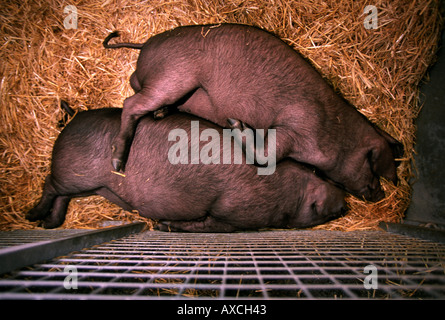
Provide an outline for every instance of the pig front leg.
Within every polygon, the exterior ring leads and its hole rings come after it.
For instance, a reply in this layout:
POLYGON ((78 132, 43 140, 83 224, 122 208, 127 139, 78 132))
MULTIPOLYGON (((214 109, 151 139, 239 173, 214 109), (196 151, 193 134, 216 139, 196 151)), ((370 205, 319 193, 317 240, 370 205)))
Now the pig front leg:
POLYGON ((233 135, 237 144, 242 148, 248 162, 260 167, 266 167, 268 168, 259 169, 259 174, 264 175, 272 174, 275 170, 276 163, 291 154, 291 150, 296 147, 297 139, 294 138, 294 131, 284 124, 276 127, 273 125, 262 133, 257 129, 252 129, 240 120, 229 118, 227 120, 228 124, 231 129, 239 129, 239 134, 233 131, 233 135), (243 141, 243 138, 248 136, 247 129, 253 135, 254 139, 250 139, 249 144, 246 137, 243 141))
POLYGON ((255 135, 254 131, 241 121, 236 119, 228 118, 227 122, 229 126, 232 130, 235 129, 239 130, 240 134, 238 136, 234 131, 234 137, 237 144, 241 147, 249 162, 253 162, 256 166, 260 165, 256 160, 255 153, 256 155, 256 150, 254 140, 255 142, 255 135), (246 135, 246 130, 250 130, 253 136, 249 144, 246 137, 244 141, 242 137, 246 135))
POLYGON ((159 120, 162 119, 167 116, 169 112, 169 108, 168 107, 164 107, 157 110, 155 110, 153 116, 155 120, 159 120))
POLYGON ((160 231, 186 232, 191 232, 202 233, 213 232, 217 233, 232 232, 238 230, 230 224, 223 222, 219 221, 208 215, 204 220, 186 221, 160 221, 157 227, 160 231))
POLYGON ((125 100, 122 113, 120 130, 118 134, 115 138, 112 144, 112 158, 111 162, 115 171, 124 171, 125 164, 127 159, 132 141, 134 137, 138 121, 142 117, 163 107, 173 104, 189 93, 197 89, 198 83, 192 79, 187 80, 179 79, 177 75, 164 76, 161 81, 147 80, 150 84, 150 87, 142 88, 139 92, 125 100))

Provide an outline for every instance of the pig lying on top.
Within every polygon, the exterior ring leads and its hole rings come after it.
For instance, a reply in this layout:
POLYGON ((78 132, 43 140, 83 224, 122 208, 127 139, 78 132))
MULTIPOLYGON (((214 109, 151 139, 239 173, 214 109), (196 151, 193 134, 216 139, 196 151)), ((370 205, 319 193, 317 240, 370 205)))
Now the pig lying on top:
POLYGON ((242 25, 223 24, 217 25, 179 27, 152 37, 144 44, 107 44, 118 33, 112 33, 103 41, 106 48, 132 47, 141 50, 136 69, 129 80, 136 93, 125 100, 120 131, 112 143, 112 164, 116 170, 123 170, 128 152, 139 118, 149 112, 179 101, 190 99, 192 103, 180 109, 225 127, 229 118, 235 119, 254 129, 276 129, 276 162, 287 157, 317 168, 323 175, 354 195, 373 201, 381 199, 384 195, 378 178, 382 176, 396 183, 397 179, 395 158, 401 157, 403 153, 402 145, 383 131, 374 126, 352 106, 342 99, 300 55, 278 38, 258 28, 242 25))
MULTIPOLYGON (((144 117, 140 120, 127 161, 125 175, 114 173, 109 161, 111 154, 109 146, 118 133, 122 109, 107 108, 81 112, 64 128, 54 145, 52 158, 51 173, 46 179, 41 200, 26 216, 31 221, 42 220, 45 228, 58 227, 64 222, 69 201, 74 197, 100 195, 127 210, 137 210, 142 216, 163 221, 162 226, 178 231, 203 232, 228 232, 239 230, 271 227, 288 228, 301 228, 321 224, 342 215, 345 211, 344 192, 331 184, 322 180, 310 170, 291 160, 284 161, 277 165, 275 173, 268 175, 258 175, 255 166, 233 162, 235 153, 230 150, 231 160, 230 164, 203 164, 202 160, 195 164, 171 164, 177 155, 174 148, 179 142, 174 133, 179 131, 185 139, 185 147, 191 149, 199 144, 201 154, 205 154, 204 147, 210 143, 209 138, 193 143, 190 130, 197 130, 194 120, 200 119, 184 113, 177 113, 157 122, 150 117, 144 117)), ((227 143, 223 143, 223 129, 201 119, 198 124, 201 137, 210 130, 220 147, 219 153, 227 152, 227 143)))

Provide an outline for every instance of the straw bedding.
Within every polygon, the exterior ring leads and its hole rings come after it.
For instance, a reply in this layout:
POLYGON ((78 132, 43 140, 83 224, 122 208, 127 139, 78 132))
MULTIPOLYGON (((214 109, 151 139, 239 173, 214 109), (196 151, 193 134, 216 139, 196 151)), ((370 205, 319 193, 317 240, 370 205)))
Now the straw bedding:
MULTIPOLYGON (((67 100, 77 111, 105 107, 121 107, 123 99, 133 94, 128 80, 135 67, 139 51, 130 49, 106 50, 102 47, 102 41, 111 31, 118 30, 122 33, 119 41, 143 42, 150 36, 181 25, 230 22, 255 25, 275 33, 306 57, 337 90, 368 118, 403 143, 406 151, 398 171, 401 180, 398 186, 386 181, 382 182, 387 195, 382 201, 372 204, 350 196, 347 200, 351 211, 347 216, 316 228, 343 231, 375 229, 380 221, 396 222, 400 220, 409 204, 411 192, 409 181, 413 174, 412 158, 416 131, 413 121, 417 116, 421 107, 418 102, 418 86, 434 59, 442 22, 438 0, 390 0, 386 1, 314 0, 291 1, 231 0, 126 1, 112 0, 102 1, 23 0, 19 1, 3 1, 0 16, 1 105, 0 110, 0 230, 36 228, 37 224, 26 221, 23 216, 39 199, 44 178, 49 172, 52 146, 60 131, 58 124, 63 115, 59 108, 60 99, 67 100), (378 11, 378 29, 366 29, 364 9, 367 4, 375 5, 378 11), (65 29, 64 24, 66 5, 75 5, 79 17, 77 29, 65 29)), ((64 228, 94 228, 109 220, 133 221, 142 220, 152 226, 152 222, 131 212, 126 212, 98 196, 71 201, 64 228)))

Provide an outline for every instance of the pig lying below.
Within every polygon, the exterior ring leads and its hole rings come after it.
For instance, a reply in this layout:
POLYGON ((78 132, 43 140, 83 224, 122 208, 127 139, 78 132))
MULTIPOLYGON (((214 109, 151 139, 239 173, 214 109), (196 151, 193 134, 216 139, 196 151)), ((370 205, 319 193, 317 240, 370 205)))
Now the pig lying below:
MULTIPOLYGON (((51 172, 46 179, 41 200, 26 216, 31 221, 42 220, 45 228, 58 227, 63 223, 69 202, 74 197, 100 195, 127 210, 137 210, 142 216, 163 221, 173 230, 196 232, 229 232, 237 230, 270 227, 307 227, 323 223, 342 215, 345 211, 344 192, 317 177, 312 171, 289 159, 278 164, 274 175, 258 176, 255 166, 244 164, 171 164, 168 159, 168 152, 175 141, 168 141, 169 132, 180 127, 190 134, 192 120, 199 119, 186 114, 178 113, 157 122, 150 117, 143 117, 138 126, 129 155, 124 176, 113 173, 109 160, 111 156, 110 144, 119 131, 121 109, 105 108, 78 113, 61 133, 54 145, 51 172)), ((211 127, 221 133, 223 129, 203 120, 199 122, 200 132, 211 127)))
POLYGON ((296 52, 278 38, 258 28, 233 24, 200 26, 184 26, 153 36, 144 44, 107 44, 116 33, 110 34, 103 43, 106 48, 132 47, 141 50, 136 69, 129 82, 136 93, 125 100, 120 131, 112 143, 113 149, 111 160, 116 170, 122 169, 138 119, 149 112, 188 98, 190 102, 179 109, 226 127, 229 118, 236 119, 254 129, 276 129, 276 163, 287 157, 315 167, 331 180, 352 194, 376 202, 385 196, 378 180, 380 176, 397 183, 396 159, 403 155, 403 145, 373 125, 351 105, 335 93, 322 77, 296 52))

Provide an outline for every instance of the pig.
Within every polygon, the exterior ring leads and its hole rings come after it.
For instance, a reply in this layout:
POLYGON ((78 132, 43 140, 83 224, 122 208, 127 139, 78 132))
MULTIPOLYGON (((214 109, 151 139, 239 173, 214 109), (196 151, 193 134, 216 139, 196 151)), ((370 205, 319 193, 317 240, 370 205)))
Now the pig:
POLYGON ((136 94, 124 100, 120 131, 112 143, 112 164, 116 171, 124 171, 129 148, 139 119, 146 114, 179 101, 194 101, 180 106, 181 111, 190 113, 224 127, 231 127, 227 122, 232 119, 254 129, 276 129, 275 162, 290 158, 313 167, 327 179, 355 196, 372 201, 379 201, 385 196, 379 181, 381 176, 396 184, 398 180, 396 169, 399 163, 396 159, 403 155, 403 145, 388 134, 374 125, 343 98, 337 94, 315 69, 293 49, 273 34, 252 26, 233 24, 183 26, 151 37, 143 44, 125 43, 109 44, 110 39, 119 35, 115 32, 109 35, 103 43, 106 48, 128 47, 141 50, 136 68, 129 81, 136 94))
MULTIPOLYGON (((109 146, 119 131, 122 108, 104 108, 80 112, 64 128, 55 142, 52 155, 51 172, 46 178, 41 199, 37 205, 27 213, 26 218, 31 221, 42 220, 43 228, 56 228, 64 222, 68 204, 72 198, 93 195, 100 195, 128 211, 136 210, 140 215, 160 221, 158 229, 191 232, 229 232, 265 228, 303 228, 321 224, 344 215, 346 211, 345 195, 344 191, 323 180, 314 174, 312 170, 290 159, 280 162, 272 175, 257 175, 254 166, 245 163, 213 164, 196 163, 174 164, 169 160, 172 146, 179 142, 168 138, 176 129, 188 133, 187 145, 191 145, 191 121, 199 121, 199 130, 214 129, 222 139, 222 128, 214 124, 185 113, 176 113, 157 121, 150 116, 142 117, 136 131, 127 161, 125 174, 114 172, 110 163, 111 151, 109 146)), ((226 144, 220 143, 221 151, 226 144)), ((200 147, 206 142, 199 141, 200 147)))

